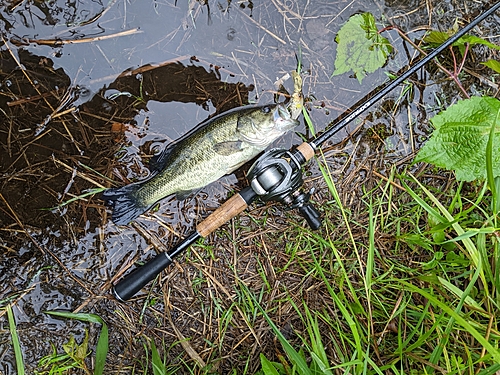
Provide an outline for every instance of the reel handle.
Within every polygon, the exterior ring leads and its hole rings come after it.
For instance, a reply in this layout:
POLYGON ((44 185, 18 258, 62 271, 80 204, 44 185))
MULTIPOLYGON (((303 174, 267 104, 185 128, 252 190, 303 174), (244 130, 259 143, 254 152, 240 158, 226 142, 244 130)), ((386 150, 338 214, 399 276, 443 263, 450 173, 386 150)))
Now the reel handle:
POLYGON ((316 230, 320 228, 322 224, 321 219, 321 215, 313 205, 309 203, 307 203, 303 205, 298 207, 298 211, 301 216, 305 219, 312 230, 316 230))
POLYGON ((320 213, 309 202, 310 197, 314 189, 307 193, 300 191, 303 183, 302 167, 307 160, 311 159, 314 155, 314 148, 309 143, 305 142, 300 145, 293 147, 290 151, 276 148, 266 151, 250 168, 247 177, 252 188, 260 197, 264 201, 274 201, 282 203, 289 209, 297 208, 301 216, 305 218, 311 229, 316 230, 320 228, 321 224, 320 213))

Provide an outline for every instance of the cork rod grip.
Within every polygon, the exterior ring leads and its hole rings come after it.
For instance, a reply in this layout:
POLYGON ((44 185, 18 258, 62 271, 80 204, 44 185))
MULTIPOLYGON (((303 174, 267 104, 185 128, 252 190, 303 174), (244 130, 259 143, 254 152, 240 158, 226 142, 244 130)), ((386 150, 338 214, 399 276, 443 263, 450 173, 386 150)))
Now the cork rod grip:
POLYGON ((227 222, 232 218, 236 216, 243 211, 248 207, 247 203, 240 194, 236 194, 228 200, 223 204, 208 217, 203 221, 196 226, 197 232, 203 237, 207 236, 214 231, 227 222))
POLYGON ((298 151, 302 154, 306 161, 310 160, 315 154, 315 150, 311 146, 309 143, 305 142, 296 147, 297 151, 298 151))

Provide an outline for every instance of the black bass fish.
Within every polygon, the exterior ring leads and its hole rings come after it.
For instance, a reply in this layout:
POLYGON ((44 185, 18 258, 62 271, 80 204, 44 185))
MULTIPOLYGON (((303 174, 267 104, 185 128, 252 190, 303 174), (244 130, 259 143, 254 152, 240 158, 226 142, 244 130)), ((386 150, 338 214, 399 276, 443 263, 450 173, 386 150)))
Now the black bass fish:
POLYGON ((151 160, 150 165, 152 176, 146 180, 117 188, 109 189, 103 192, 102 198, 113 207, 112 219, 116 225, 125 225, 149 209, 160 200, 173 194, 179 199, 184 199, 192 193, 225 175, 230 173, 256 156, 278 138, 298 125, 299 121, 291 115, 287 107, 282 104, 273 104, 262 106, 247 106, 228 111, 203 122, 193 130, 151 160))

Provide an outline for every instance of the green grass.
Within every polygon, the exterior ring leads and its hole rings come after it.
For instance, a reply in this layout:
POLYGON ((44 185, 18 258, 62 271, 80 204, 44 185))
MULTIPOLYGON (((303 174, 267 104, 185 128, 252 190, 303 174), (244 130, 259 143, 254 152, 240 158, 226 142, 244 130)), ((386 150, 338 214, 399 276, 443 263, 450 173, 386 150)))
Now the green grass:
POLYGON ((20 344, 19 338, 17 332, 15 320, 11 304, 7 304, 6 308, 9 325, 9 328, 11 336, 12 344, 15 356, 16 366, 18 375, 24 375, 25 373, 22 351, 20 344))
MULTIPOLYGON (((293 212, 287 213, 287 226, 277 226, 270 208, 255 208, 242 225, 237 218, 217 236, 217 244, 198 243, 187 254, 179 280, 188 280, 192 295, 184 315, 178 300, 174 316, 186 316, 173 324, 197 318, 204 343, 196 342, 196 334, 184 331, 186 338, 208 364, 204 369, 173 344, 164 341, 157 347, 159 333, 168 331, 160 305, 155 316, 157 326, 138 334, 147 341, 141 365, 144 371, 155 374, 173 373, 180 368, 187 373, 206 374, 229 373, 227 367, 217 368, 224 361, 234 364, 233 373, 242 374, 402 374, 492 374, 500 370, 498 313, 500 300, 500 269, 498 259, 498 179, 492 178, 483 183, 459 183, 448 174, 449 181, 387 167, 385 179, 373 180, 362 189, 351 192, 360 200, 356 207, 344 205, 327 158, 320 155, 317 160, 323 178, 317 183, 327 201, 318 202, 324 218, 320 231, 311 231, 293 212), (201 316, 210 316, 211 320, 203 321, 201 316)), ((145 328, 142 318, 163 301, 152 286, 151 295, 155 303, 144 301, 137 307, 138 320, 131 323, 131 331, 145 328)), ((73 346, 76 352, 81 345, 88 349, 88 342, 73 346)), ((62 359, 55 350, 50 360, 62 359)))
MULTIPOLYGON (((410 373, 487 374, 500 370, 500 361, 498 317, 500 277, 498 262, 498 234, 496 192, 485 183, 464 184, 451 180, 448 190, 443 190, 431 180, 418 178, 407 172, 398 174, 391 170, 388 177, 363 195, 360 212, 350 212, 344 208, 325 159, 319 159, 320 167, 327 187, 338 206, 323 205, 324 224, 321 232, 314 232, 297 224, 285 234, 288 245, 285 250, 290 258, 285 267, 275 270, 279 275, 300 264, 303 279, 313 278, 316 292, 315 297, 325 303, 320 308, 308 294, 297 296, 289 295, 287 303, 292 304, 301 322, 294 327, 299 340, 285 338, 273 319, 275 306, 252 299, 251 304, 264 318, 283 348, 285 359, 260 353, 261 373, 268 375, 296 373, 303 374, 353 373, 357 374, 410 373), (341 217, 343 222, 329 220, 341 217)), ((265 301, 269 283, 260 272, 263 282, 259 301, 265 301)), ((247 294, 253 295, 244 285, 247 294)))
MULTIPOLYGON (((320 155, 317 160, 323 178, 317 183, 327 201, 318 202, 324 218, 320 231, 311 231, 293 212, 287 213, 287 226, 275 224, 271 208, 255 208, 242 225, 237 218, 217 236, 217 244, 198 243, 187 254, 179 280, 188 280, 192 297, 184 313, 177 299, 176 317, 175 325, 197 318, 200 334, 183 331, 185 336, 208 364, 203 368, 181 350, 173 349, 180 342, 155 347, 160 332, 168 331, 160 306, 155 314, 157 326, 139 333, 146 341, 145 349, 146 357, 141 363, 143 370, 155 374, 172 373, 180 368, 186 373, 207 374, 229 373, 246 374, 400 374, 492 374, 500 370, 499 331, 498 323, 500 275, 498 257, 498 179, 492 178, 483 183, 459 183, 448 174, 449 181, 387 167, 386 178, 372 181, 363 188, 353 192, 359 201, 356 207, 344 205, 327 158, 320 155), (203 344, 195 339, 203 334, 203 344), (233 365, 232 372, 227 369, 228 362, 233 365)), ((156 305, 145 301, 137 307, 138 317, 149 316, 156 305)), ((140 319, 132 324, 130 331, 143 329, 145 325, 140 319)), ((161 305, 163 299, 151 288, 151 297, 161 305)))
MULTIPOLYGON (((364 187, 348 192, 356 197, 356 205, 346 205, 327 156, 319 155, 317 162, 323 178, 315 181, 324 200, 317 203, 324 219, 320 231, 311 231, 294 212, 287 212, 287 224, 278 225, 273 208, 256 206, 243 220, 237 218, 218 232, 208 244, 201 241, 187 252, 185 261, 169 270, 169 277, 159 281, 169 293, 183 292, 177 299, 158 294, 156 285, 151 286, 150 298, 135 305, 138 320, 127 320, 131 336, 145 341, 143 358, 138 361, 144 373, 163 374, 181 372, 197 374, 364 374, 493 374, 500 370, 498 311, 500 302, 500 274, 498 240, 498 221, 500 181, 492 175, 492 161, 488 163, 489 173, 487 182, 464 183, 455 181, 451 174, 441 175, 429 166, 418 174, 388 166, 384 178, 373 178, 364 187), (166 314, 183 330, 184 338, 176 337, 174 344, 166 314), (207 364, 204 368, 182 345, 188 342, 207 364), (173 288, 178 281, 185 282, 179 289, 173 288), (178 267, 184 271, 176 276, 178 267)), ((75 352, 82 346, 88 350, 88 341, 73 346, 75 352)), ((50 360, 60 359, 55 350, 50 360)))
POLYGON ((101 329, 95 349, 95 364, 93 370, 89 369, 85 361, 90 354, 89 350, 88 335, 87 329, 85 332, 85 337, 82 343, 78 344, 73 336, 70 337, 67 343, 63 345, 64 353, 58 353, 57 349, 53 346, 52 353, 40 359, 39 365, 40 369, 36 374, 62 374, 81 369, 86 374, 100 375, 104 373, 104 367, 108 351, 108 328, 105 322, 98 316, 94 314, 76 313, 61 311, 46 311, 47 314, 58 317, 77 320, 101 325, 101 329))

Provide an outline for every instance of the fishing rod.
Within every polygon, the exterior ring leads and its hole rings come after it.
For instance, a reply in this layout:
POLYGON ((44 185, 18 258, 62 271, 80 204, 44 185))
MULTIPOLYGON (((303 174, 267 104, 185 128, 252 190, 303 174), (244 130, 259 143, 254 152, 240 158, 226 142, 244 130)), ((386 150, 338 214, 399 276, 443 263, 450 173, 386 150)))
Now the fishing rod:
POLYGON ((200 238, 205 238, 225 223, 245 210, 255 199, 259 198, 263 201, 278 201, 290 209, 296 209, 314 231, 321 226, 320 214, 309 202, 312 191, 306 192, 302 191, 303 180, 302 175, 302 169, 306 162, 312 158, 321 145, 413 74, 435 58, 489 16, 500 8, 500 1, 460 30, 398 77, 385 85, 372 96, 360 104, 348 115, 339 121, 333 124, 323 132, 313 139, 294 146, 290 150, 282 149, 271 149, 265 152, 249 169, 247 177, 249 185, 230 198, 205 219, 196 226, 196 230, 178 244, 168 251, 157 255, 142 266, 136 269, 119 281, 113 288, 113 294, 120 301, 127 301, 168 266, 172 263, 175 258, 200 238))

